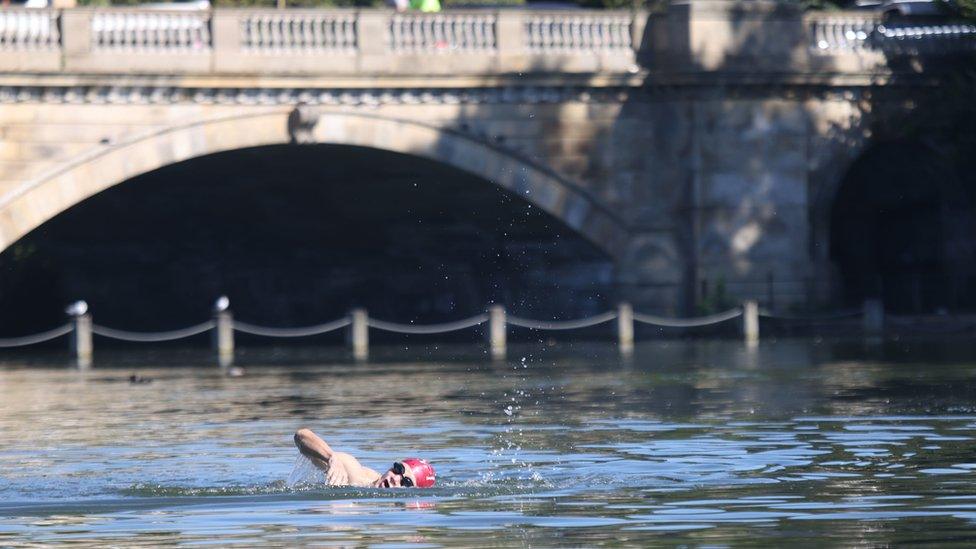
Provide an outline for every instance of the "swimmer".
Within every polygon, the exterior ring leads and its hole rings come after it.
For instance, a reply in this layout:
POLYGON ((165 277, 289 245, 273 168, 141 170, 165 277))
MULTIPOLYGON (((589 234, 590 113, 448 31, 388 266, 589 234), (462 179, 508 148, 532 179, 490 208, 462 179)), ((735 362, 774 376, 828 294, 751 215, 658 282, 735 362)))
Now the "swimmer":
POLYGON ((358 460, 350 454, 333 450, 324 440, 308 429, 299 429, 294 436, 295 444, 303 455, 309 458, 312 463, 326 474, 326 482, 330 486, 380 487, 384 488, 401 487, 414 487, 425 488, 433 486, 435 482, 435 473, 433 468, 426 460, 415 458, 407 458, 395 462, 389 470, 381 475, 374 470, 360 464, 358 460))

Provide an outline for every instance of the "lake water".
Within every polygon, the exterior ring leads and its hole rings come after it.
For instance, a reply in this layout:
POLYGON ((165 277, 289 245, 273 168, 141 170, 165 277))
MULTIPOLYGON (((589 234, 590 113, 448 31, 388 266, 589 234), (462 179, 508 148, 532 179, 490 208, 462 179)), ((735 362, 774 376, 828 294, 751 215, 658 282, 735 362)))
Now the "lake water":
POLYGON ((631 359, 619 359, 612 346, 592 344, 513 348, 508 363, 492 363, 471 348, 390 348, 377 353, 370 363, 352 364, 337 349, 253 350, 239 357, 247 375, 228 378, 200 351, 100 352, 91 371, 70 370, 62 356, 9 355, 0 366, 0 546, 66 543, 95 546, 179 543, 254 546, 308 544, 389 547, 697 544, 776 545, 817 542, 850 546, 918 542, 951 545, 976 544, 976 341, 898 341, 881 344, 817 339, 766 341, 756 350, 735 341, 654 342, 640 345, 631 359), (292 433, 304 425, 378 470, 397 458, 416 455, 430 459, 438 470, 438 486, 432 490, 324 488, 293 446, 292 433), (130 384, 131 373, 153 381, 130 384))

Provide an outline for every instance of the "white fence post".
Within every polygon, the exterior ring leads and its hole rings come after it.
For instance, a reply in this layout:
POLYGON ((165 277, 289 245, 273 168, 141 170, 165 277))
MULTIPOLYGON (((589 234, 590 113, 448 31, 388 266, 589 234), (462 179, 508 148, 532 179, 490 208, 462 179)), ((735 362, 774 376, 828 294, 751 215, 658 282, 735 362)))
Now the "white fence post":
POLYGON ((232 313, 229 309, 229 301, 226 296, 222 296, 215 302, 214 309, 214 318, 215 326, 212 338, 212 345, 218 356, 218 363, 222 368, 232 364, 235 349, 233 323, 233 317, 232 313))
POLYGON ((78 367, 84 369, 88 368, 92 365, 93 351, 92 324, 92 317, 88 310, 87 302, 79 301, 68 307, 68 313, 71 317, 73 327, 73 331, 70 338, 70 347, 77 360, 78 367))
POLYGON ((351 321, 348 339, 350 345, 352 349, 355 360, 362 361, 368 359, 369 349, 368 322, 368 314, 366 310, 362 308, 357 308, 350 312, 351 321))
POLYGON ((506 312, 503 305, 492 305, 488 308, 489 316, 488 329, 486 333, 490 350, 491 357, 497 360, 504 359, 506 355, 507 336, 506 331, 506 312))
POLYGON ((753 300, 743 301, 742 310, 743 316, 742 320, 743 332, 743 336, 746 343, 750 345, 754 345, 758 343, 759 339, 759 330, 758 307, 757 302, 753 300))
POLYGON ((626 355, 633 352, 634 342, 634 335, 633 312, 632 306, 629 303, 623 302, 618 305, 618 316, 617 320, 619 349, 622 354, 626 355))

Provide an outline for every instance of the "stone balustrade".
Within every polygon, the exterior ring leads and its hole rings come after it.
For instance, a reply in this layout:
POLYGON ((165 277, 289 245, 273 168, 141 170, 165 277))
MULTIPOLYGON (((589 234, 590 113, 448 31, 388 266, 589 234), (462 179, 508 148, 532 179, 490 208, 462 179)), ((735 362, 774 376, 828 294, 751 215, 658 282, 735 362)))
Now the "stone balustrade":
POLYGON ((225 9, 186 11, 137 8, 0 9, 0 71, 20 73, 77 72, 103 74, 124 72, 136 74, 387 75, 474 75, 534 72, 571 74, 632 73, 643 67, 673 68, 684 63, 699 70, 712 70, 714 59, 758 60, 753 70, 821 70, 830 57, 860 60, 833 63, 834 70, 871 70, 882 65, 879 56, 895 54, 934 55, 976 50, 976 26, 970 24, 886 23, 875 14, 860 12, 798 12, 786 15, 758 12, 745 28, 766 28, 763 40, 742 40, 729 14, 711 11, 689 23, 679 8, 667 14, 604 10, 467 10, 433 14, 397 13, 387 10, 313 10, 225 9), (791 63, 789 67, 771 66, 783 62, 791 63))
POLYGON ((392 17, 389 28, 390 48, 393 54, 425 52, 450 53, 479 53, 496 51, 497 17, 496 13, 466 13, 462 14, 444 13, 435 14, 397 14, 392 17))
POLYGON ((874 31, 881 22, 881 18, 870 14, 844 14, 826 13, 808 17, 808 31, 811 37, 810 46, 812 51, 821 55, 826 55, 841 52, 849 53, 871 48, 874 37, 874 31))
POLYGON ((45 9, 19 9, 15 8, 0 10, 0 51, 30 51, 58 49, 60 45, 60 34, 57 21, 59 15, 57 11, 45 9))
POLYGON ((242 13, 240 19, 240 44, 242 49, 254 53, 307 54, 322 52, 343 53, 354 53, 358 46, 356 15, 353 11, 295 10, 261 10, 242 13))
POLYGON ((201 11, 180 11, 133 9, 114 9, 95 12, 91 19, 90 41, 92 50, 151 53, 156 52, 172 53, 201 52, 211 48, 210 29, 210 13, 201 11))
POLYGON ((630 50, 633 46, 631 17, 621 14, 609 14, 604 16, 565 14, 532 14, 526 19, 525 26, 526 43, 530 51, 542 53, 555 51, 582 54, 623 50, 630 50))
POLYGON ((882 17, 872 14, 839 14, 827 12, 822 14, 807 14, 811 50, 818 55, 848 54, 862 52, 882 52, 888 54, 919 55, 923 54, 934 55, 976 51, 976 25, 959 23, 933 24, 914 24, 909 21, 885 22, 882 17))

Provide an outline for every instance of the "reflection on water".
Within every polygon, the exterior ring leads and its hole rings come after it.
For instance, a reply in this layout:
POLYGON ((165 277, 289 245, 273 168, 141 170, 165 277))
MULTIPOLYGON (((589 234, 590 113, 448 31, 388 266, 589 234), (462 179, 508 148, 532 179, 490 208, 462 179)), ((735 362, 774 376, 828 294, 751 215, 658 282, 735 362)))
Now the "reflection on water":
POLYGON ((246 545, 321 542, 337 545, 391 543, 408 547, 484 544, 640 544, 655 539, 693 543, 779 544, 818 536, 838 543, 973 542, 976 517, 976 399, 976 345, 969 342, 895 342, 872 348, 855 341, 766 341, 756 350, 731 342, 672 342, 641 345, 631 360, 620 360, 609 346, 523 348, 506 363, 492 363, 477 355, 460 360, 455 349, 390 349, 388 359, 360 365, 323 350, 265 351, 241 358, 247 375, 231 379, 210 365, 210 357, 189 352, 100 354, 94 370, 81 372, 63 367, 63 358, 21 357, 0 368, 0 544, 71 542, 83 544, 189 542, 214 539, 246 545), (406 454, 430 458, 438 468, 438 487, 428 491, 326 488, 293 448, 290 435, 300 426, 308 426, 378 470, 406 454), (396 361, 406 353, 424 354, 424 361, 396 361))

